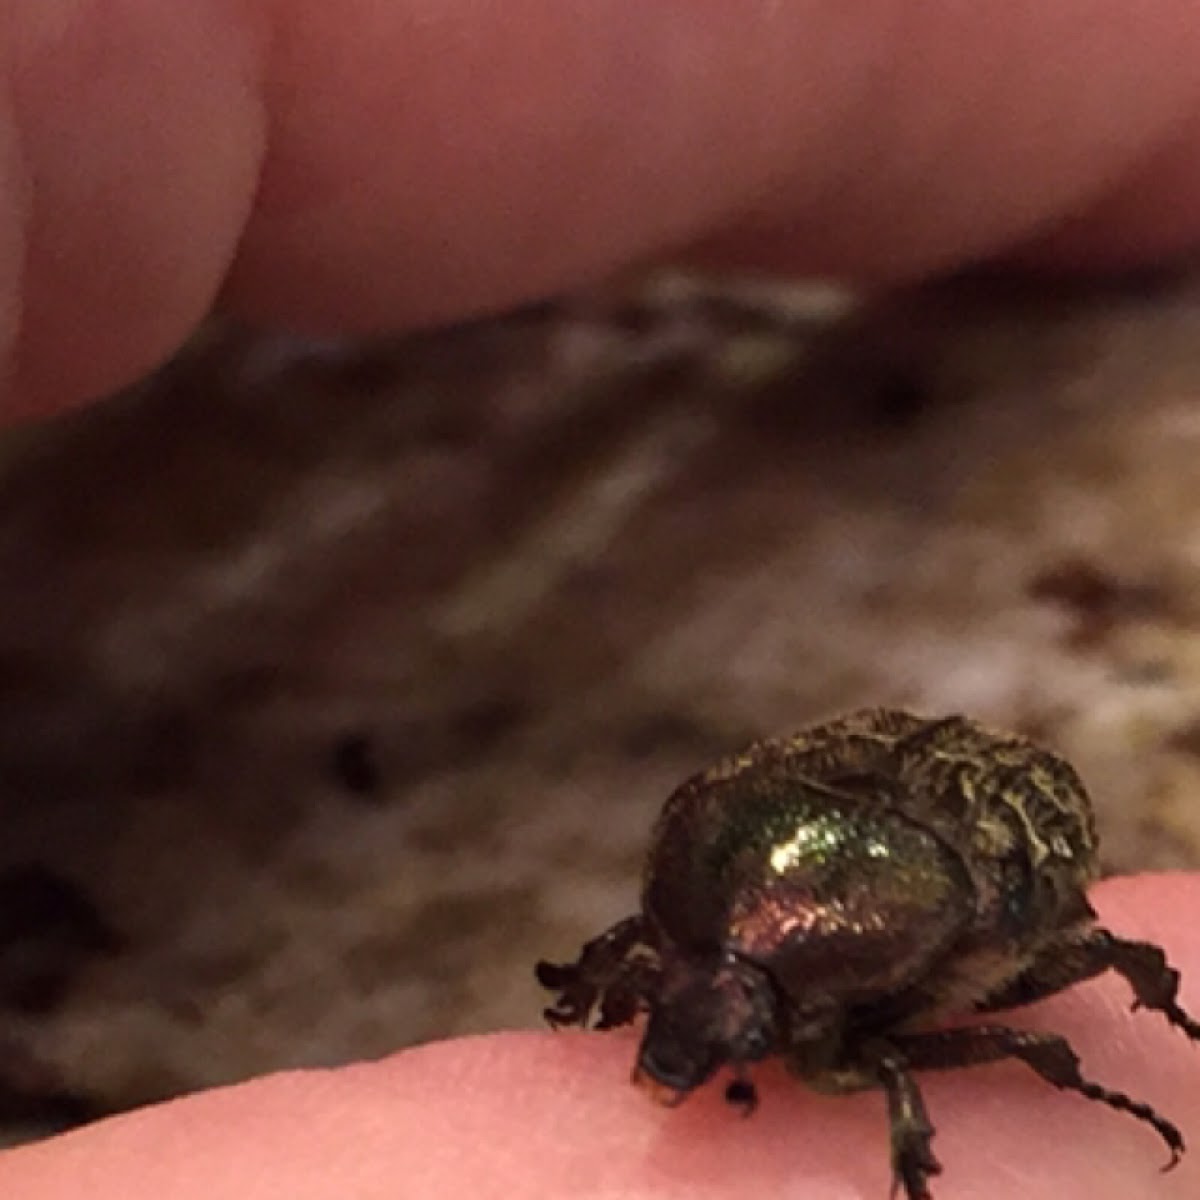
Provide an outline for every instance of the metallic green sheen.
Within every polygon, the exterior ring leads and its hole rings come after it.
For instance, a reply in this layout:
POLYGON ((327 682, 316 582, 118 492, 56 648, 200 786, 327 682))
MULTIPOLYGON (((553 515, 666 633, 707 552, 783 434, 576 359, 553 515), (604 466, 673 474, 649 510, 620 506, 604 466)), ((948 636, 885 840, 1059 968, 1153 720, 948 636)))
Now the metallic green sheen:
POLYGON ((819 996, 850 1002, 893 991, 921 976, 931 962, 971 919, 971 885, 956 855, 935 836, 886 803, 839 792, 815 781, 742 773, 682 790, 669 805, 656 832, 643 896, 646 915, 681 950, 699 954, 731 951, 769 968, 776 981, 800 1004, 819 996))

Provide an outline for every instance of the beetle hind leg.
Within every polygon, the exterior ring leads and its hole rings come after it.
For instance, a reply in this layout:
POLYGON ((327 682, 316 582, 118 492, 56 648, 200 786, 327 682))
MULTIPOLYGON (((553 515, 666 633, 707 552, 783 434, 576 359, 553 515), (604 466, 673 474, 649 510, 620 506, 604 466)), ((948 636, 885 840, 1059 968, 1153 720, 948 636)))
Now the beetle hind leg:
POLYGON ((1123 977, 1135 993, 1135 1007, 1157 1011, 1192 1040, 1200 1041, 1200 1022, 1188 1014, 1177 1001, 1181 974, 1168 963, 1164 950, 1150 943, 1124 939, 1103 928, 1094 928, 1081 935, 1065 938, 1044 947, 1031 966, 976 1005, 976 1011, 993 1012, 1023 1005, 1045 997, 1111 969, 1123 977))
POLYGON ((587 1026, 594 1010, 598 1010, 595 1028, 609 1028, 630 1022, 642 1006, 657 977, 657 966, 642 950, 647 951, 644 922, 640 916, 631 916, 585 944, 578 958, 573 963, 559 964, 541 961, 534 970, 541 986, 559 994, 555 1003, 544 1010, 544 1018, 554 1027, 572 1025, 587 1026))
POLYGON ((1018 1058, 1046 1081, 1061 1089, 1074 1091, 1088 1099, 1101 1102, 1116 1110, 1126 1113, 1151 1126, 1167 1145, 1171 1156, 1164 1169, 1169 1169, 1177 1164, 1185 1148, 1181 1133, 1173 1124, 1148 1105, 1086 1079, 1080 1072, 1078 1057, 1065 1038, 1056 1035, 997 1026, 983 1026, 924 1033, 897 1035, 892 1039, 908 1065, 914 1069, 954 1068, 995 1062, 1007 1058, 1018 1058))
POLYGON ((1190 1016, 1179 1004, 1177 998, 1180 979, 1180 973, 1170 966, 1162 949, 1150 943, 1123 939, 1104 929, 1096 929, 1090 934, 1087 942, 1098 960, 1124 977, 1135 993, 1135 1009, 1141 1007, 1161 1012, 1169 1022, 1193 1040, 1200 1041, 1200 1022, 1190 1016))

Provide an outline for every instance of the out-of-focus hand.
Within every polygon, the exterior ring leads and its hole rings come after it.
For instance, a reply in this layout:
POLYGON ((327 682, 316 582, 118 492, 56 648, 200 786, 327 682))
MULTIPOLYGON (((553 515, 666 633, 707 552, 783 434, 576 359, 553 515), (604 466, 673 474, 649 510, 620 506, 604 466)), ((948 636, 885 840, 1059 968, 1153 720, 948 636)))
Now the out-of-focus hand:
POLYGON ((387 329, 466 316, 585 283, 624 264, 672 255, 850 277, 897 279, 1012 255, 1103 266, 1157 258, 1195 245, 1200 229, 1200 24, 1190 0, 1081 0, 983 5, 944 0, 832 4, 809 0, 509 0, 501 4, 399 0, 7 0, 0 8, 0 382, 0 414, 47 410, 127 383, 173 351, 214 302, 277 323, 322 331, 387 329))

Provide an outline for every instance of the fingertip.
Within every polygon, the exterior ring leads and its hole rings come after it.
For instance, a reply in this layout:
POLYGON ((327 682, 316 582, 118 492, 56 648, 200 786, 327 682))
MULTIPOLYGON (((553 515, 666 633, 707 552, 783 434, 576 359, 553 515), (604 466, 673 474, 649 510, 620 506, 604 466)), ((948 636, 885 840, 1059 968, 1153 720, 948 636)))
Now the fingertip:
POLYGON ((266 139, 266 111, 256 75, 261 39, 257 5, 218 0, 181 5, 146 0, 111 0, 67 5, 17 3, 4 24, 7 110, 0 106, 0 296, 14 301, 9 321, 0 307, 0 362, 8 358, 3 417, 44 412, 114 389, 168 357, 212 307, 253 206, 266 139))

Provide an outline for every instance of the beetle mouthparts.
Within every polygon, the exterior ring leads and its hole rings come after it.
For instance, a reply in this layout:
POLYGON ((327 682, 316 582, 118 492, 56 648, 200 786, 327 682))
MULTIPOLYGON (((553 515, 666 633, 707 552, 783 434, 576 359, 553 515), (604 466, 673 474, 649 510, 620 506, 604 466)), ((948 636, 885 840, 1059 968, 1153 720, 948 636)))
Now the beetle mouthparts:
POLYGON ((665 1107, 675 1107, 682 1103, 688 1092, 663 1083, 655 1078, 639 1066, 635 1066, 632 1075, 632 1082, 644 1090, 649 1097, 657 1103, 665 1107))

